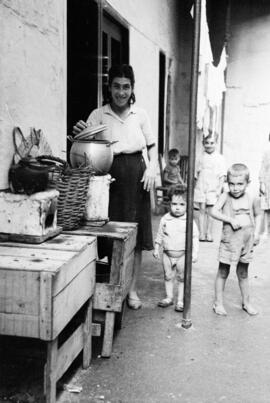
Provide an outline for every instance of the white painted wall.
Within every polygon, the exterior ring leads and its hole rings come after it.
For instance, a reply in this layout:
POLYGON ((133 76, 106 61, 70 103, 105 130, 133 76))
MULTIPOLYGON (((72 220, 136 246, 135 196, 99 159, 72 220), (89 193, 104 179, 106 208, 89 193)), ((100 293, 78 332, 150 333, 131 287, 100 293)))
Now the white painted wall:
POLYGON ((261 13, 259 3, 252 8, 247 5, 238 9, 242 3, 237 4, 233 3, 232 12, 231 33, 229 45, 229 53, 227 77, 227 90, 225 112, 224 143, 224 155, 228 163, 242 162, 247 164, 251 171, 251 190, 258 192, 258 174, 263 150, 268 143, 268 135, 270 131, 270 28, 270 6, 265 4, 261 13))
POLYGON ((0 5, 0 103, 0 190, 8 187, 7 176, 13 153, 12 130, 14 126, 20 126, 25 136, 30 135, 30 127, 42 129, 50 144, 55 155, 65 157, 66 139, 66 36, 66 0, 1 0, 0 5))
POLYGON ((130 35, 130 64, 134 67, 136 81, 135 86, 135 92, 138 104, 146 109, 150 116, 151 121, 154 133, 158 136, 158 105, 159 83, 159 52, 161 51, 165 54, 167 62, 172 59, 171 73, 172 77, 171 106, 171 114, 170 127, 171 133, 169 147, 179 147, 182 154, 187 154, 188 116, 190 65, 190 57, 189 42, 186 41, 188 34, 189 26, 183 23, 183 16, 181 13, 181 5, 178 0, 108 0, 107 2, 113 10, 123 18, 129 27, 130 35))

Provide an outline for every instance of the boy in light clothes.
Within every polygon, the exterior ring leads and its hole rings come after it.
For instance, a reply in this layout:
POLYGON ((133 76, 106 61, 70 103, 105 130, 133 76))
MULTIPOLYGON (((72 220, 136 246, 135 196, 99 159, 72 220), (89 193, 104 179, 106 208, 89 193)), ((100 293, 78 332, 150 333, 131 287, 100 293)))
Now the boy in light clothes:
MULTIPOLYGON (((170 199, 170 211, 161 218, 157 235, 155 241, 155 245, 153 255, 156 258, 160 258, 159 249, 161 245, 163 249, 163 256, 162 260, 164 273, 166 297, 159 302, 158 306, 165 308, 173 304, 173 292, 175 271, 178 284, 178 295, 175 310, 179 312, 183 312, 184 280, 185 244, 186 240, 186 210, 187 206, 186 199, 187 195, 186 191, 186 187, 182 186, 181 188, 173 188, 169 195, 170 199)), ((194 222, 193 229, 193 242, 192 261, 196 263, 198 252, 198 230, 194 222)))
POLYGON ((199 209, 197 221, 199 232, 199 240, 202 241, 213 242, 212 231, 213 220, 209 214, 210 210, 217 200, 221 193, 226 175, 225 161, 223 156, 216 151, 217 141, 218 137, 217 133, 213 134, 209 132, 208 136, 204 138, 203 143, 204 150, 202 155, 197 163, 194 193, 194 207, 199 209))
POLYGON ((219 266, 215 283, 215 299, 213 307, 214 312, 219 315, 227 315, 223 302, 223 297, 225 284, 229 274, 231 265, 236 265, 236 271, 242 298, 242 309, 250 315, 255 315, 259 312, 250 304, 249 291, 248 268, 253 256, 253 247, 259 243, 259 234, 261 226, 262 215, 259 198, 253 198, 246 192, 249 182, 249 171, 246 165, 237 163, 231 166, 228 171, 227 177, 229 192, 224 192, 216 203, 211 212, 212 217, 223 222, 223 226, 219 252, 219 266))

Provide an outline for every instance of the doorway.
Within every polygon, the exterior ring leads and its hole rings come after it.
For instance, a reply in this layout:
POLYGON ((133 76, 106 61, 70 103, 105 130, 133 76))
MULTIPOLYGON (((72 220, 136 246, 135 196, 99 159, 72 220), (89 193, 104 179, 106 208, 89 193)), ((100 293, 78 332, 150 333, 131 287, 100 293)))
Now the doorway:
POLYGON ((102 20, 102 84, 103 102, 106 101, 108 88, 108 72, 111 66, 116 64, 129 63, 129 49, 128 45, 129 41, 129 33, 127 29, 116 20, 111 17, 108 13, 104 12, 102 20))
POLYGON ((73 126, 79 119, 86 120, 89 114, 97 105, 98 83, 98 6, 96 1, 92 0, 80 0, 80 3, 73 0, 68 0, 67 3, 67 132, 71 135, 73 126))
POLYGON ((101 106, 97 100, 101 99, 105 100, 105 94, 107 90, 108 80, 108 71, 112 64, 129 63, 129 34, 128 29, 102 9, 95 0, 81 0, 78 3, 73 0, 68 0, 67 3, 67 132, 71 135, 73 126, 79 119, 86 120, 90 112, 98 106, 101 106), (102 74, 102 80, 98 79, 102 74))

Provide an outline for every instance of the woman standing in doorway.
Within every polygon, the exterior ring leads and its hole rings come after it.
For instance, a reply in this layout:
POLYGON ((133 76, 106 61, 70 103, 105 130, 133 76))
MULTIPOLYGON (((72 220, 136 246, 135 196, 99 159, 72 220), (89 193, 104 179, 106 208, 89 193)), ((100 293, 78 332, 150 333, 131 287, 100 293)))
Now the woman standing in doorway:
POLYGON ((136 282, 138 273, 140 269, 142 260, 142 250, 153 250, 150 196, 150 190, 154 185, 157 163, 155 140, 147 113, 142 109, 134 106, 135 101, 134 88, 135 79, 132 67, 128 65, 116 65, 109 70, 109 93, 108 102, 104 106, 93 111, 85 122, 81 120, 74 126, 73 133, 77 134, 88 125, 106 124, 108 128, 105 138, 111 141, 117 141, 113 146, 114 158, 110 173, 115 180, 110 186, 109 216, 111 221, 138 222, 138 231, 133 276, 127 302, 130 309, 138 309, 143 305, 137 293, 136 282), (142 152, 146 148, 149 159, 147 167, 142 152))

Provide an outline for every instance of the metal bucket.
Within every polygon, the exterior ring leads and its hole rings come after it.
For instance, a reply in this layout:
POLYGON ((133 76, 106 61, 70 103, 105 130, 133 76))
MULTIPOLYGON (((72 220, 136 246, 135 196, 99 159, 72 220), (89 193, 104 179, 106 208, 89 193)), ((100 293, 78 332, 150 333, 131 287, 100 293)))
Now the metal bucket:
POLYGON ((115 180, 112 179, 110 174, 105 175, 101 175, 95 176, 95 175, 90 177, 88 192, 85 211, 84 218, 87 221, 95 222, 99 222, 103 223, 108 221, 109 198, 109 191, 110 183, 115 180))

